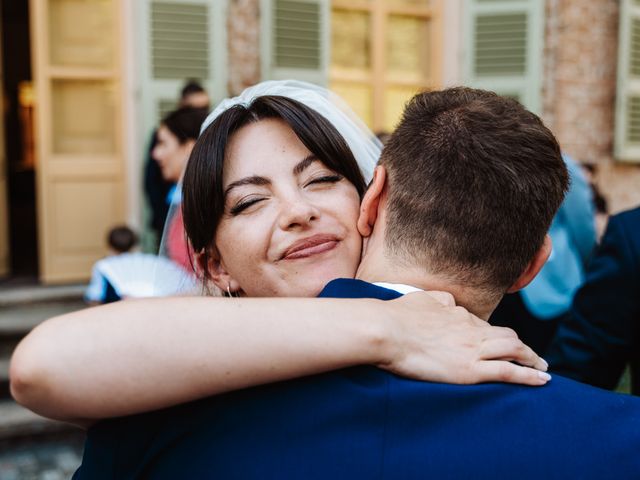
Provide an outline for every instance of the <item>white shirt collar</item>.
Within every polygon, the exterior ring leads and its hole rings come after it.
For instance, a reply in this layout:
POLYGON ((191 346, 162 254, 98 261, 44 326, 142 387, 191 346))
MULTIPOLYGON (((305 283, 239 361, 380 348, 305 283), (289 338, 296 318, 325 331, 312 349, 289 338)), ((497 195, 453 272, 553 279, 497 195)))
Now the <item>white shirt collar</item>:
POLYGON ((374 282, 373 284, 387 289, 397 291, 398 293, 405 294, 416 292, 424 291, 425 290, 410 285, 394 283, 374 282))

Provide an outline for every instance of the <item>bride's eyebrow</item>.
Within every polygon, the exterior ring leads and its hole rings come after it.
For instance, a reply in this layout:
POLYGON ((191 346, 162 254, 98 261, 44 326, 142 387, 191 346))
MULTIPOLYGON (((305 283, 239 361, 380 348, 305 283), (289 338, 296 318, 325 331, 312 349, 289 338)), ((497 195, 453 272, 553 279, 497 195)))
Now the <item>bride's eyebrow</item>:
POLYGON ((224 194, 225 199, 232 189, 242 186, 249 185, 256 185, 260 186, 265 185, 270 185, 271 181, 265 177, 257 176, 249 176, 251 177, 246 177, 239 180, 233 182, 225 189, 224 194))
MULTIPOLYGON (((255 185, 262 186, 271 184, 270 180, 264 177, 258 176, 249 176, 233 182, 228 185, 224 192, 224 197, 226 197, 232 189, 242 186, 249 185, 255 185)), ((320 160, 316 155, 310 154, 300 161, 293 169, 293 174, 298 175, 315 162, 320 160)))
POLYGON ((314 154, 310 154, 298 163, 293 169, 293 173, 294 175, 298 175, 300 174, 313 163, 321 160, 314 154))

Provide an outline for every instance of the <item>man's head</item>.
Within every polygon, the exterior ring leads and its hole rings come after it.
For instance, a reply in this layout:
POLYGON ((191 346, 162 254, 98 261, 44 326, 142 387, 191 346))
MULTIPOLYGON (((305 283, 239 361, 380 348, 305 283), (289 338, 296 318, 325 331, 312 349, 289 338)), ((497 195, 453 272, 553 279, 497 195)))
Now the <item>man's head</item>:
POLYGON ((110 249, 119 254, 128 252, 137 244, 138 240, 137 236, 128 226, 117 226, 110 230, 107 237, 107 241, 110 249))
POLYGON ((189 80, 184 86, 181 91, 179 107, 184 107, 203 108, 208 109, 210 100, 206 90, 202 87, 200 83, 195 80, 189 80))
MULTIPOLYGON (((384 209, 384 256, 394 262, 421 269, 427 274, 473 290, 476 294, 498 300, 507 290, 520 288, 531 280, 548 255, 546 233, 568 187, 568 175, 557 141, 540 119, 513 100, 485 91, 459 87, 442 91, 418 94, 408 103, 400 123, 383 150, 377 177, 386 176, 386 182, 375 201, 384 209), (522 277, 533 266, 533 275, 522 277)), ((376 196, 375 187, 369 196, 376 196)), ((367 205, 365 196, 363 212, 367 205)))

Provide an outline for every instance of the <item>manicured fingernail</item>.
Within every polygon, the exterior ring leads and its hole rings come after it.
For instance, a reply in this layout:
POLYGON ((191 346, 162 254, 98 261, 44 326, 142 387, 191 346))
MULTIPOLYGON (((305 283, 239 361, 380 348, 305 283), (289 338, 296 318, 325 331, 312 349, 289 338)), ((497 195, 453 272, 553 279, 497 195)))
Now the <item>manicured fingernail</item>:
POLYGON ((545 359, 541 358, 541 360, 543 364, 545 370, 547 370, 549 366, 548 363, 545 359))
POLYGON ((552 376, 545 372, 538 371, 537 373, 539 378, 540 379, 546 382, 550 381, 552 376))

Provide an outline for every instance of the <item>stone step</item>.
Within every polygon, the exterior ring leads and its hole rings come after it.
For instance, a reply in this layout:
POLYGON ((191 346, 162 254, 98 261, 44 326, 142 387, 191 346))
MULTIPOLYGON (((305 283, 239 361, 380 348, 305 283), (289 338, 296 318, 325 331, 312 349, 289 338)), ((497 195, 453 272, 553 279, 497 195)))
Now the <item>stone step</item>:
POLYGON ((86 304, 80 300, 68 300, 64 302, 53 302, 13 305, 0 308, 0 359, 4 358, 8 358, 19 341, 36 326, 45 320, 55 316, 86 308, 86 304))
POLYGON ((82 299, 86 285, 82 284, 74 284, 72 285, 44 286, 32 286, 10 287, 0 288, 0 308, 22 304, 28 304, 44 302, 78 301, 82 299))
POLYGON ((47 318, 82 309, 87 306, 81 299, 72 300, 26 304, 16 304, 0 309, 0 337, 22 337, 32 329, 47 318))
POLYGON ((0 443, 10 439, 14 439, 74 431, 80 431, 79 427, 66 423, 44 418, 30 411, 10 400, 0 401, 0 443))
POLYGON ((9 363, 10 363, 8 358, 0 358, 0 399, 7 398, 10 396, 9 381, 9 363))

